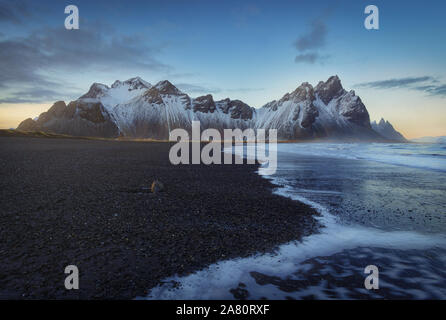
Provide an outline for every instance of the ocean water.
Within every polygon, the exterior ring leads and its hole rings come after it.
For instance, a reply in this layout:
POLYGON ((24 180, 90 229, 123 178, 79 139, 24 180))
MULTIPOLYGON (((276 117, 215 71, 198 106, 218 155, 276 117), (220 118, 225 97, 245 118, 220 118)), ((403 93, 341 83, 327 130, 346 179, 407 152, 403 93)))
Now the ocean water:
POLYGON ((321 214, 318 218, 323 226, 320 232, 306 237, 300 242, 295 241, 280 246, 276 252, 239 259, 221 261, 191 275, 166 279, 163 285, 153 288, 147 298, 152 299, 386 299, 446 299, 446 144, 341 144, 307 143, 303 144, 279 144, 278 149, 278 168, 276 174, 264 177, 277 185, 276 193, 305 203, 315 208, 321 214), (363 271, 367 265, 375 265, 379 271, 379 289, 366 290, 364 283, 367 276, 363 271))

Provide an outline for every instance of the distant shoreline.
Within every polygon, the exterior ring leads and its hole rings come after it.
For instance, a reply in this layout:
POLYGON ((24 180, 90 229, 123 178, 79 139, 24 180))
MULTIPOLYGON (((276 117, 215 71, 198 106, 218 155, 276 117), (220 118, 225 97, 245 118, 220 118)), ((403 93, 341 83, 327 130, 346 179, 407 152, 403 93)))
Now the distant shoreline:
MULTIPOLYGON (((148 138, 128 138, 124 137, 114 138, 92 137, 76 136, 72 136, 68 135, 44 132, 40 131, 36 132, 26 131, 22 131, 10 129, 0 129, 0 137, 22 137, 45 138, 54 138, 77 139, 95 140, 108 141, 118 141, 141 142, 157 142, 155 143, 163 142, 172 143, 172 141, 166 140, 160 140, 148 138)), ((404 142, 388 140, 386 141, 369 141, 350 139, 339 140, 318 138, 319 139, 311 139, 289 140, 278 140, 277 143, 415 143, 411 141, 404 142)), ((245 141, 242 143, 252 143, 245 141)), ((220 143, 223 141, 215 141, 220 143)), ((205 143, 205 140, 200 142, 205 143)))

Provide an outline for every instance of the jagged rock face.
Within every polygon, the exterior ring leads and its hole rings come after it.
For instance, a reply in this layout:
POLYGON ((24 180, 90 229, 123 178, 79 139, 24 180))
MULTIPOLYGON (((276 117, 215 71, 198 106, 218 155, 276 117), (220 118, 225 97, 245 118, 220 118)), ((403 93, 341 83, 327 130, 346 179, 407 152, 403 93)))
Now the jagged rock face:
MULTIPOLYGON (((301 110, 298 110, 303 113, 301 122, 301 126, 306 129, 311 127, 311 126, 315 121, 315 120, 319 114, 319 113, 316 107, 311 103, 303 106, 301 110)), ((298 113, 293 119, 298 119, 299 115, 298 113)))
POLYGON ((160 94, 167 95, 182 95, 183 93, 171 83, 169 81, 165 80, 158 83, 158 84, 154 87, 158 89, 160 94))
POLYGON ((375 121, 371 123, 371 127, 378 133, 382 136, 390 140, 401 142, 407 142, 406 138, 400 133, 394 129, 394 128, 390 122, 386 121, 382 118, 381 119, 379 123, 375 121))
POLYGON ((227 128, 244 128, 251 127, 254 109, 240 101, 233 101, 229 99, 214 101, 212 95, 201 96, 193 99, 181 91, 168 81, 162 81, 133 97, 120 103, 115 99, 108 99, 109 95, 114 97, 113 86, 101 100, 112 116, 120 131, 124 136, 133 137, 147 137, 159 139, 168 139, 170 133, 173 129, 181 128, 191 132, 191 125, 193 120, 200 121, 202 129, 214 128, 222 132, 227 128))
POLYGON ((151 88, 145 92, 143 96, 144 96, 146 102, 150 104, 162 104, 163 102, 161 95, 158 89, 154 87, 151 88))
POLYGON ((85 103, 78 100, 70 103, 67 107, 63 101, 56 102, 48 111, 41 114, 37 120, 27 119, 20 124, 17 129, 24 131, 40 131, 79 136, 104 137, 117 137, 119 133, 118 129, 108 113, 100 103, 85 103))
POLYGON ((216 110, 216 105, 213 99, 212 95, 208 95, 204 96, 198 97, 193 100, 193 111, 195 112, 200 111, 198 112, 209 113, 207 112, 212 113, 216 110))
POLYGON ((361 138, 380 139, 380 136, 371 130, 369 116, 366 108, 360 99, 353 91, 348 92, 342 87, 341 82, 337 76, 332 76, 325 82, 321 82, 314 88, 308 83, 304 83, 294 91, 286 94, 278 101, 273 101, 267 104, 258 111, 257 128, 278 128, 278 137, 282 139, 321 138, 342 138, 352 136, 360 136, 361 138))
POLYGON ((336 76, 332 76, 325 82, 322 81, 316 86, 315 90, 317 94, 324 103, 327 104, 334 99, 338 98, 339 97, 345 93, 345 91, 342 86, 341 83, 340 79, 336 76))
POLYGON ((341 115, 353 123, 363 127, 370 128, 370 119, 369 114, 365 106, 362 102, 360 98, 356 96, 354 91, 350 91, 349 93, 344 93, 339 100, 337 105, 337 109, 341 115))
POLYGON ((118 80, 112 85, 112 88, 116 88, 120 86, 128 86, 127 90, 129 91, 141 89, 148 89, 152 86, 147 82, 143 80, 139 77, 135 77, 122 82, 118 80))
POLYGON ((272 129, 278 129, 278 139, 295 139, 295 137, 308 138, 312 136, 311 128, 310 127, 318 115, 318 111, 313 104, 314 98, 314 91, 312 86, 307 83, 304 83, 293 92, 285 94, 280 100, 270 102, 258 111, 257 128, 272 129))
POLYGON ((365 106, 359 97, 355 95, 354 91, 347 92, 342 86, 341 82, 338 76, 332 76, 325 82, 319 82, 315 89, 315 93, 326 106, 332 102, 336 103, 336 109, 339 113, 341 115, 351 122, 363 127, 370 128, 370 120, 368 112, 365 106))
POLYGON ((218 105, 222 112, 226 114, 229 114, 232 119, 252 120, 255 109, 254 109, 250 107, 246 104, 239 100, 231 100, 228 98, 218 102, 218 105))
POLYGON ((338 76, 332 76, 325 82, 320 82, 314 89, 310 83, 303 83, 294 91, 286 94, 279 100, 275 100, 256 110, 239 100, 224 99, 216 102, 211 94, 192 99, 167 80, 159 82, 154 86, 138 77, 121 82, 117 80, 110 87, 95 82, 86 94, 66 106, 63 101, 56 102, 48 111, 41 114, 37 120, 27 119, 20 124, 19 130, 32 131, 39 130, 81 136, 115 137, 120 136, 162 139, 168 139, 169 133, 176 128, 182 128, 190 132, 192 120, 200 121, 201 129, 212 128, 219 130, 239 128, 243 130, 249 128, 278 129, 278 139, 302 139, 326 137, 360 137, 357 139, 381 139, 380 135, 371 129, 368 112, 361 100, 353 91, 347 92, 342 86, 338 76))
POLYGON ((312 101, 315 100, 314 90, 310 83, 304 82, 294 91, 290 94, 286 94, 282 99, 283 100, 292 100, 297 103, 301 102, 302 101, 308 100, 312 101))
POLYGON ((83 104, 84 103, 75 102, 71 102, 68 107, 72 107, 73 111, 77 109, 77 111, 79 114, 80 118, 84 119, 96 124, 102 123, 106 121, 104 114, 108 114, 107 112, 103 110, 103 107, 101 103, 83 104))
POLYGON ((109 89, 108 86, 102 84, 96 83, 94 83, 90 88, 88 92, 84 95, 80 97, 80 99, 84 99, 89 98, 95 99, 100 97, 104 95, 105 92, 109 89))
POLYGON ((312 125, 319 114, 319 112, 313 103, 315 99, 315 94, 313 88, 309 83, 305 82, 300 86, 291 94, 289 98, 296 103, 300 103, 302 108, 299 108, 298 112, 294 114, 293 120, 295 121, 299 119, 300 113, 302 113, 301 120, 301 125, 304 129, 308 129, 312 125))
POLYGON ((25 131, 39 131, 37 127, 36 122, 32 118, 28 118, 21 122, 17 128, 16 129, 16 130, 25 131))
POLYGON ((64 101, 57 101, 47 112, 47 114, 51 115, 51 117, 54 117, 59 118, 63 116, 66 111, 66 107, 67 107, 64 101))

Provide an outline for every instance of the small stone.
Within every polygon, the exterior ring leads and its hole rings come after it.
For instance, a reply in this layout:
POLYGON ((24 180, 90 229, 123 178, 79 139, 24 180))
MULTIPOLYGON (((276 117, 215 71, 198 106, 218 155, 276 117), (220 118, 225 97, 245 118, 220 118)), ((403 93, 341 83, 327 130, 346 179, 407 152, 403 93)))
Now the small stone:
POLYGON ((153 182, 151 186, 151 192, 154 193, 160 192, 164 190, 164 184, 161 182, 157 180, 153 181, 153 182))

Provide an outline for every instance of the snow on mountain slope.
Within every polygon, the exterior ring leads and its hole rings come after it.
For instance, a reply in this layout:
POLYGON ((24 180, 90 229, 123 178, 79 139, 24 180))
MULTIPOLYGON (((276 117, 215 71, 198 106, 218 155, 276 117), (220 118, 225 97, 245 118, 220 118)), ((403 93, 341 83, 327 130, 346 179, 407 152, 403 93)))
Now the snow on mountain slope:
POLYGON ((122 82, 118 80, 113 83, 111 87, 98 83, 94 83, 90 88, 87 94, 83 95, 78 99, 87 102, 101 102, 107 111, 111 112, 114 107, 119 104, 132 100, 132 99, 141 95, 148 89, 152 87, 149 83, 145 81, 138 77, 122 82))
POLYGON ((176 128, 183 128, 190 132, 192 120, 200 121, 201 129, 214 128, 220 131, 237 128, 244 129, 251 128, 278 129, 278 139, 338 138, 358 140, 382 140, 383 138, 371 128, 368 113, 360 98, 352 91, 348 92, 344 90, 338 77, 334 75, 325 82, 321 81, 314 89, 310 83, 304 83, 291 93, 287 93, 279 101, 275 100, 256 110, 241 101, 227 99, 216 101, 209 95, 193 98, 182 92, 167 80, 159 82, 154 86, 138 77, 121 82, 117 80, 110 87, 104 84, 94 83, 86 94, 64 107, 59 105, 56 112, 43 113, 37 120, 27 119, 19 125, 18 130, 38 130, 77 135, 86 135, 83 128, 88 127, 88 135, 114 137, 119 136, 168 139, 170 131, 176 128))
POLYGON ((138 95, 128 101, 116 104, 113 108, 107 108, 110 112, 122 134, 126 136, 137 137, 148 137, 160 139, 167 139, 170 131, 176 128, 182 128, 191 131, 191 124, 193 120, 200 121, 201 129, 212 128, 217 129, 221 131, 226 128, 246 128, 251 126, 252 122, 251 120, 254 109, 239 101, 232 101, 229 99, 215 102, 211 95, 200 97, 193 99, 175 87, 169 81, 163 81, 146 90, 142 95, 138 95))
POLYGON ((257 128, 278 129, 278 137, 284 139, 307 138, 337 138, 382 139, 378 134, 371 129, 369 115, 360 98, 356 96, 354 91, 348 92, 344 90, 338 77, 334 75, 325 82, 321 82, 314 88, 308 83, 304 83, 291 93, 287 93, 279 100, 268 103, 258 111, 257 128))

